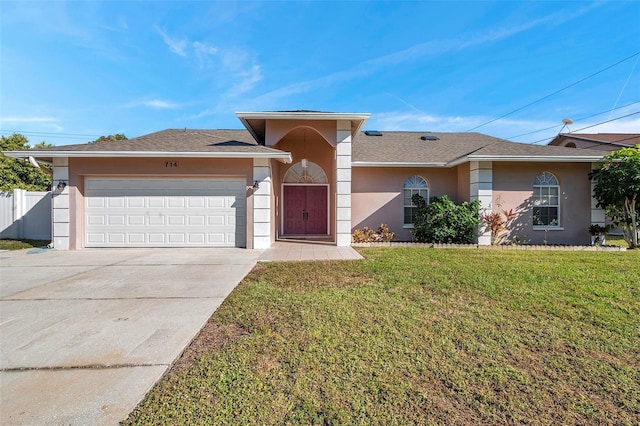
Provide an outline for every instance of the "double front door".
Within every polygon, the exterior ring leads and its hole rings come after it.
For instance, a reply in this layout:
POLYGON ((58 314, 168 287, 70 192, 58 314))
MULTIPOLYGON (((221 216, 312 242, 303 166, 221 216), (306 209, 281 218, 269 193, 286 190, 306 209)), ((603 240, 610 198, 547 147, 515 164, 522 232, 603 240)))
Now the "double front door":
POLYGON ((283 188, 283 233, 286 235, 328 235, 328 186, 324 185, 285 185, 283 188))

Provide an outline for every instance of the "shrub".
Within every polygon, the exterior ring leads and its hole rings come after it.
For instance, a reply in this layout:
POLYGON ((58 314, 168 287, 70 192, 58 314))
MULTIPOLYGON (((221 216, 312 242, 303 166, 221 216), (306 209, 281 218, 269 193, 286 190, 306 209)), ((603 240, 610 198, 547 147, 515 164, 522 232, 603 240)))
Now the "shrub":
POLYGON ((499 244, 503 242, 503 238, 501 234, 505 231, 507 226, 515 216, 515 214, 512 209, 508 210, 502 210, 502 213, 498 212, 485 213, 481 215, 481 217, 484 223, 491 231, 491 244, 494 245, 499 244))
POLYGON ((414 241, 421 242, 465 244, 473 243, 476 236, 479 219, 479 213, 480 201, 467 202, 457 205, 446 195, 439 197, 431 197, 428 205, 424 198, 416 193, 411 200, 417 207, 414 223, 413 236, 414 241))
POLYGON ((356 229, 353 234, 353 242, 357 243, 380 242, 389 242, 395 237, 395 233, 391 232, 386 224, 382 224, 378 229, 377 232, 370 228, 364 227, 361 231, 360 229, 356 229))

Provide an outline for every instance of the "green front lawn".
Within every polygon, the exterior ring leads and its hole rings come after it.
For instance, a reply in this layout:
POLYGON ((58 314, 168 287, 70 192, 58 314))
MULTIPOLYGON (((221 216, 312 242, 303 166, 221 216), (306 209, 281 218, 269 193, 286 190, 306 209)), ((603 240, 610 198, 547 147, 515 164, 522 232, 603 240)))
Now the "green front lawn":
POLYGON ((31 248, 38 247, 45 247, 49 244, 50 240, 35 240, 25 239, 21 240, 5 239, 0 239, 0 250, 18 250, 31 248))
POLYGON ((166 378, 157 384, 125 424, 387 424, 639 424, 640 412, 640 251, 616 252, 534 252, 483 250, 448 250, 405 248, 362 248, 365 261, 280 263, 260 264, 227 299, 166 378))

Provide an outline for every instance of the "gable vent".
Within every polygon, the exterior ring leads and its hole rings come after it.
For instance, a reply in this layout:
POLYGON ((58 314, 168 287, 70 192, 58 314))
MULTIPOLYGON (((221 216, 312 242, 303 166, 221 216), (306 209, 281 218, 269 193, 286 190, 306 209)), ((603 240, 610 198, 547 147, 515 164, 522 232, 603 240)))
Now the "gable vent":
POLYGON ((363 133, 368 136, 381 136, 383 135, 380 131, 374 130, 368 130, 363 133))
POLYGON ((420 137, 421 140, 425 141, 429 140, 430 141, 440 140, 439 139, 437 136, 433 135, 424 135, 420 137))

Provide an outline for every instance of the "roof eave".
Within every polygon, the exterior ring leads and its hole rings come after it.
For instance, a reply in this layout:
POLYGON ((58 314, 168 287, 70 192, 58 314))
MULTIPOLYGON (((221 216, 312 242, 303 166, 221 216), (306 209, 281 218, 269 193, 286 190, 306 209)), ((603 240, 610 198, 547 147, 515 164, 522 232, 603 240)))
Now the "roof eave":
POLYGON ((236 116, 241 120, 256 119, 276 119, 299 120, 366 120, 370 117, 370 113, 342 113, 320 112, 236 112, 236 116))
POLYGON ((211 152, 178 152, 156 151, 49 151, 42 150, 38 151, 9 151, 3 152, 7 157, 14 158, 27 158, 31 156, 35 158, 156 158, 161 157, 184 158, 244 158, 275 159, 285 163, 292 163, 292 158, 291 153, 285 152, 211 152))
POLYGON ((575 156, 566 155, 564 156, 532 155, 470 155, 465 158, 457 160, 458 164, 462 162, 471 161, 495 161, 499 162, 503 161, 518 162, 598 162, 603 161, 604 155, 575 156))
POLYGON ((260 144, 264 144, 264 142, 257 133, 249 121, 250 120, 314 120, 337 121, 349 121, 352 123, 351 128, 351 134, 352 138, 358 135, 365 123, 370 117, 371 113, 341 113, 319 112, 295 112, 236 112, 236 115, 255 140, 260 144))
POLYGON ((426 167, 430 168, 447 167, 447 163, 437 162, 378 162, 356 161, 352 161, 352 167, 401 167, 405 168, 416 167, 426 167))

